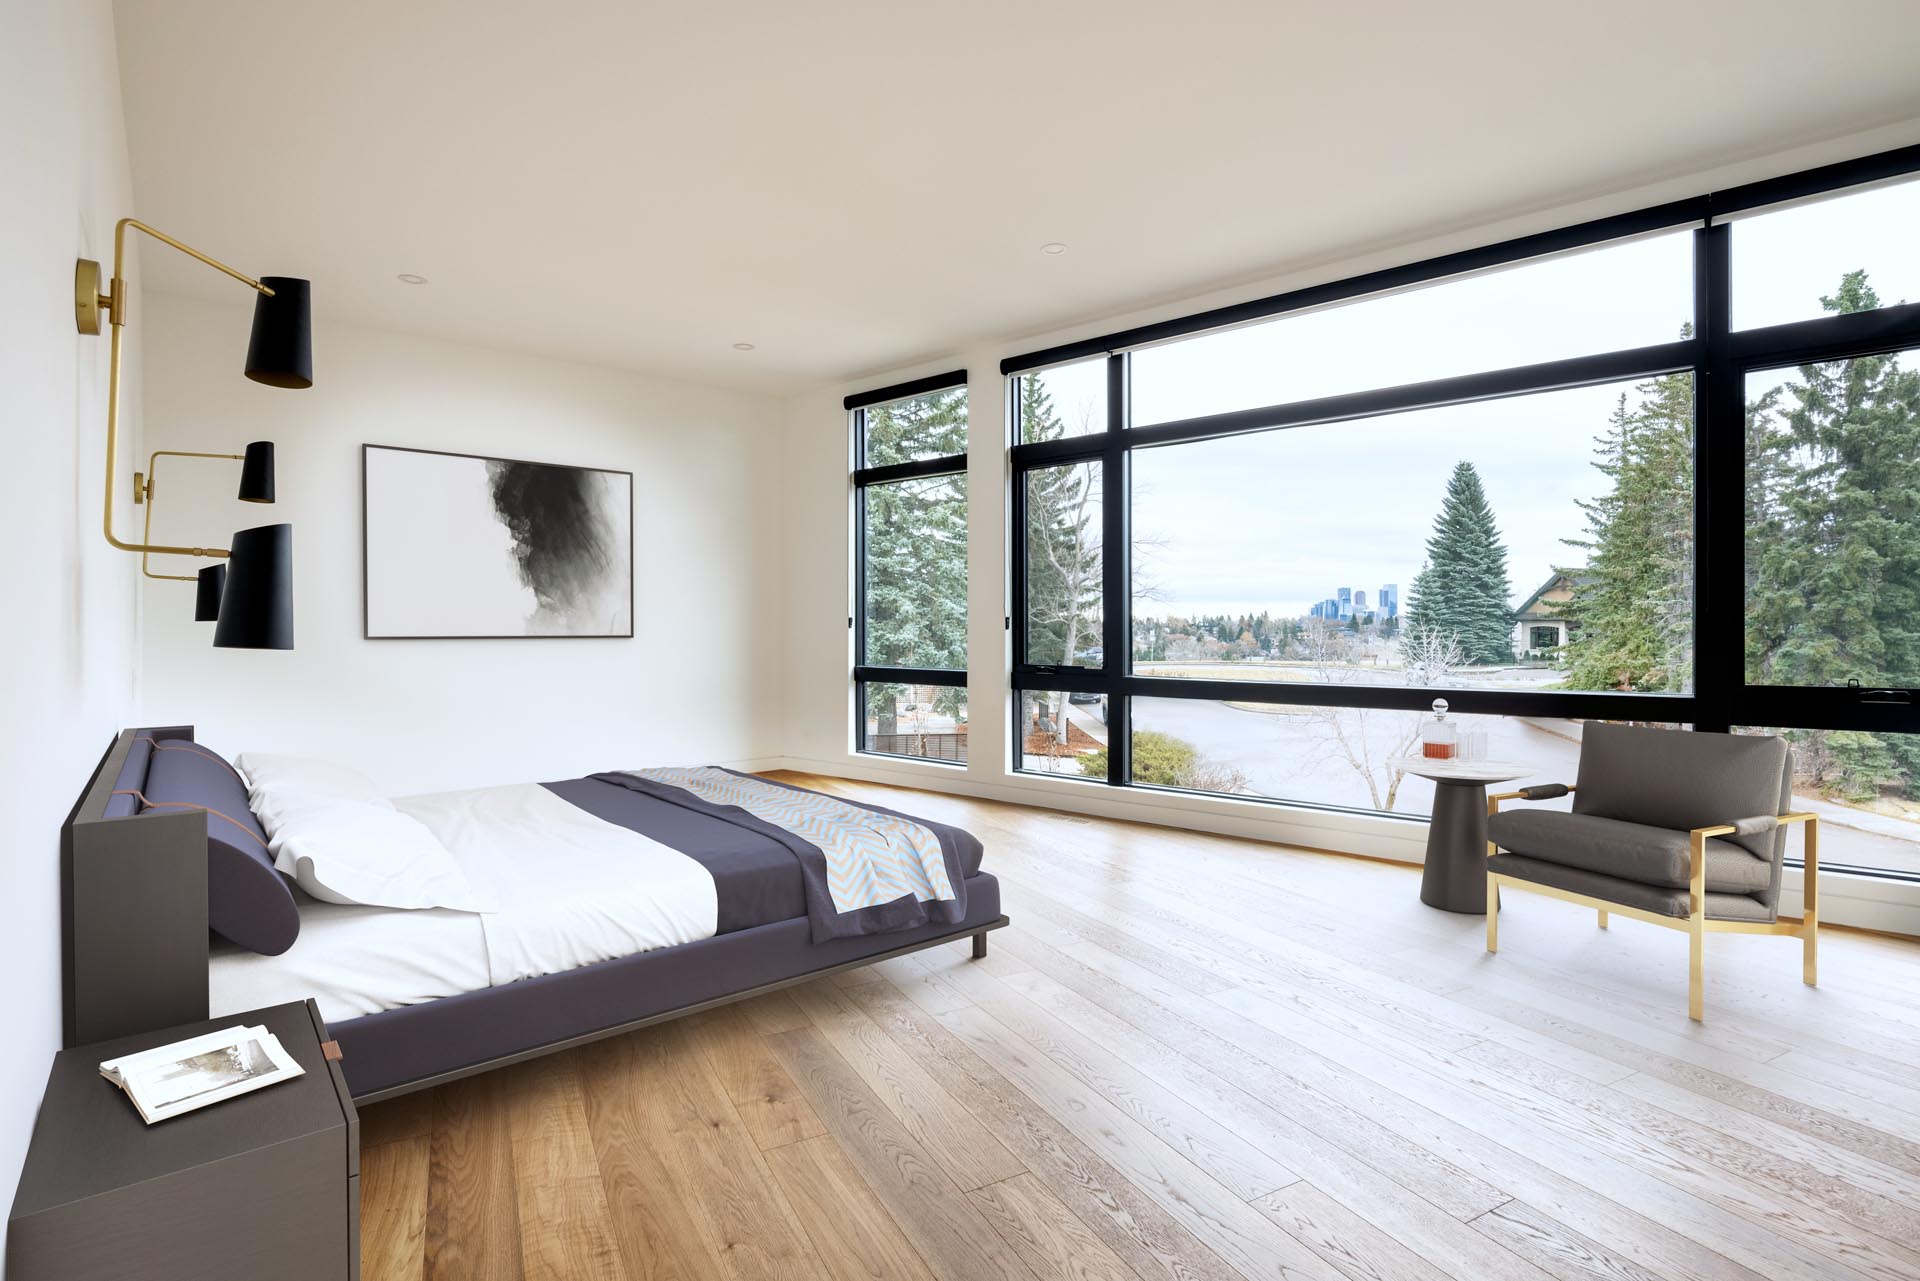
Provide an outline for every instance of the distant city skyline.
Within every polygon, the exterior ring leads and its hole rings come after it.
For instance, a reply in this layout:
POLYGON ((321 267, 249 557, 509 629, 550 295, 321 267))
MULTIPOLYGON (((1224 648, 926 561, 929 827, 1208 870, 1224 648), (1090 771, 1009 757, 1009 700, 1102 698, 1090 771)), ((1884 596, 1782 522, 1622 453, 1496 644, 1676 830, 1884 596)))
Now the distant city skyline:
MULTIPOLYGON (((1306 617, 1346 620, 1356 616, 1375 615, 1383 619, 1397 618, 1399 599, 1397 583, 1385 583, 1378 590, 1375 607, 1369 608, 1366 589, 1344 586, 1337 588, 1335 596, 1323 599, 1311 605, 1305 613, 1306 617)), ((1239 613, 1244 612, 1273 614, 1274 610, 1234 611, 1205 611, 1206 612, 1239 613)), ((1143 617, 1151 615, 1136 614, 1143 617)))
POLYGON ((1642 399, 1631 382, 1403 413, 1356 424, 1326 424, 1137 452, 1134 458, 1134 517, 1139 573, 1159 590, 1133 603, 1138 617, 1263 612, 1286 617, 1309 616, 1313 606, 1356 584, 1410 584, 1417 579, 1454 464, 1469 460, 1479 472, 1507 555, 1509 607, 1515 607, 1555 570, 1584 563, 1585 511, 1581 505, 1601 492, 1606 479, 1594 466, 1596 443, 1624 393, 1630 404, 1642 399), (1270 483, 1273 476, 1366 477, 1358 492, 1345 484, 1299 485, 1276 504, 1270 483))

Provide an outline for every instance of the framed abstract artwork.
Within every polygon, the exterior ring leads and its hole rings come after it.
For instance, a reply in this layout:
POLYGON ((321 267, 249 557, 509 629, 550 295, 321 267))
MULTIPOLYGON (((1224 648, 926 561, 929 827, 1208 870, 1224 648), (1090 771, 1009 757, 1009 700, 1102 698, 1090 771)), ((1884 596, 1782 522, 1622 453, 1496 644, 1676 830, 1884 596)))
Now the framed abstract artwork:
POLYGON ((368 639, 556 637, 632 638, 633 634, 633 477, 629 472, 368 444, 363 447, 364 634, 368 639))

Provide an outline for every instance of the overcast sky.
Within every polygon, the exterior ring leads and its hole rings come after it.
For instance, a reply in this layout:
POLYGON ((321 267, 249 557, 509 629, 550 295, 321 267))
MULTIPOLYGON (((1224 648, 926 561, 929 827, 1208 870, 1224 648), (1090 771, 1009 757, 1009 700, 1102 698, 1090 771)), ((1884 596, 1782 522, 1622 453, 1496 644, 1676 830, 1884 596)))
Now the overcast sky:
MULTIPOLYGON (((1511 604, 1518 605, 1559 566, 1580 565, 1583 552, 1563 542, 1586 532, 1578 500, 1598 497, 1605 478, 1592 467, 1594 438, 1629 384, 1573 390, 1150 450, 1133 454, 1135 533, 1145 544, 1138 559, 1158 598, 1135 603, 1141 616, 1260 611, 1297 615, 1343 586, 1364 590, 1370 603, 1385 582, 1409 590, 1453 465, 1467 459, 1479 470, 1508 551, 1511 604)), ((1691 314, 1691 231, 1679 231, 1424 289, 1135 352, 1132 394, 1137 425, 1674 340, 1691 314)), ((1734 325, 1741 328, 1815 317, 1845 271, 1864 267, 1885 303, 1920 299, 1920 180, 1742 220, 1734 225, 1734 325)), ((1061 416, 1071 427, 1104 422, 1102 361, 1094 360, 1043 374, 1061 416)))

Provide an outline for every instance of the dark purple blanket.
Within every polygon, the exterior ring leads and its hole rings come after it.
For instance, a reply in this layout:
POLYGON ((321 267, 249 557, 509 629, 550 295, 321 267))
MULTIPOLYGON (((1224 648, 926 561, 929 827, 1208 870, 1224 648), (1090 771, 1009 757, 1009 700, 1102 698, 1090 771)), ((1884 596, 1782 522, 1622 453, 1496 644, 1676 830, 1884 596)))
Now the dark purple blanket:
POLYGON ((718 897, 717 932, 723 934, 790 919, 809 918, 815 940, 914 928, 929 921, 962 920, 966 910, 964 879, 979 872, 983 851, 979 840, 967 831, 884 808, 846 800, 846 804, 918 823, 936 834, 950 867, 957 865, 962 875, 955 883, 958 903, 921 904, 909 899, 830 917, 819 905, 820 893, 808 894, 805 852, 814 848, 786 831, 734 807, 713 805, 681 790, 612 772, 584 778, 542 784, 555 794, 598 817, 658 841, 701 863, 714 878, 718 897))

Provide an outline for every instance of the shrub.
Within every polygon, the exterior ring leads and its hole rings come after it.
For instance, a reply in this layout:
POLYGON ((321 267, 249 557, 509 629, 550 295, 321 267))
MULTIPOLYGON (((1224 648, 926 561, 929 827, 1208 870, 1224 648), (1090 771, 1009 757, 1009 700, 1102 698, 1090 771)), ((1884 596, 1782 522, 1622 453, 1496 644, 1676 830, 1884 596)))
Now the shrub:
MULTIPOLYGON (((1248 791, 1249 779, 1238 770, 1214 765, 1204 760, 1193 744, 1171 735, 1154 731, 1135 731, 1132 736, 1132 778, 1136 783, 1222 792, 1248 791)), ((1103 777, 1108 770, 1108 751, 1102 748, 1081 757, 1082 772, 1089 777, 1103 777)))

